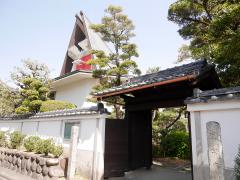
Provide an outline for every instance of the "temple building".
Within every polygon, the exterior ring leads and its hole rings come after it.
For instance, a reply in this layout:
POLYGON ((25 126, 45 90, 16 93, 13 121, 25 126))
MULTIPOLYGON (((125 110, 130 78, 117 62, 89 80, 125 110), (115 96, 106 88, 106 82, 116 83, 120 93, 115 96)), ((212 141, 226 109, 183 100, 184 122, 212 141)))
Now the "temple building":
POLYGON ((60 100, 67 101, 75 104, 80 108, 86 108, 92 106, 93 104, 87 101, 87 97, 88 97, 93 87, 99 83, 98 79, 92 77, 92 71, 96 68, 86 63, 86 62, 93 58, 94 58, 89 51, 94 50, 101 50, 110 55, 111 51, 107 45, 102 39, 100 34, 93 31, 90 27, 91 23, 84 13, 80 11, 80 15, 76 14, 76 20, 67 51, 65 57, 62 67, 62 69, 59 77, 55 78, 53 82, 53 91, 55 91, 55 99, 60 100))

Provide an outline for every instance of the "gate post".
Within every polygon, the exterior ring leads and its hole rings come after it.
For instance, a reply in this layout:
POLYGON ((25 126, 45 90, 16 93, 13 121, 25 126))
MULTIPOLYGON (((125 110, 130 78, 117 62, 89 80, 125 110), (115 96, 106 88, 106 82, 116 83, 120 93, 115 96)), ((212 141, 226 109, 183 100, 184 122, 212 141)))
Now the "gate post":
POLYGON ((71 139, 69 155, 68 167, 67 176, 67 180, 74 180, 75 173, 76 167, 77 148, 78 142, 78 137, 79 127, 77 126, 72 126, 71 133, 71 139))

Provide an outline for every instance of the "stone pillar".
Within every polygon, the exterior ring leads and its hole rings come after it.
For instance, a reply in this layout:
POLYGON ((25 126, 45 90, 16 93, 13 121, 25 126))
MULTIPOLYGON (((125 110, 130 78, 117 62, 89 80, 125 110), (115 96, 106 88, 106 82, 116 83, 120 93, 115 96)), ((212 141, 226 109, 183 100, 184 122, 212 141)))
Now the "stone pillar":
POLYGON ((218 122, 214 122, 212 121, 207 123, 207 133, 208 151, 209 163, 210 175, 210 179, 213 180, 224 180, 224 166, 223 151, 223 147, 221 139, 221 130, 220 125, 218 122))
POLYGON ((76 165, 77 148, 78 142, 78 134, 79 130, 78 126, 74 126, 72 127, 71 136, 71 141, 69 155, 68 167, 67 176, 67 180, 74 180, 76 165))

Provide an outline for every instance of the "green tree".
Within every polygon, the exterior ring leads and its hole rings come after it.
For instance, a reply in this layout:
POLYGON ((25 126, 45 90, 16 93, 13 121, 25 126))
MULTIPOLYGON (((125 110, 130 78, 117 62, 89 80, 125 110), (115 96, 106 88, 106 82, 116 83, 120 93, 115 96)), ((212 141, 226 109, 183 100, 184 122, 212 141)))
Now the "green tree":
POLYGON ((157 66, 153 66, 155 67, 149 67, 146 72, 146 74, 149 74, 159 72, 161 68, 157 66))
POLYGON ((173 131, 186 131, 186 120, 183 116, 186 109, 187 108, 184 107, 180 108, 168 108, 164 109, 161 111, 154 111, 154 118, 152 123, 153 139, 153 145, 156 146, 160 146, 161 139, 165 137, 168 134, 173 131))
POLYGON ((35 78, 29 77, 22 79, 20 83, 21 83, 21 88, 20 93, 22 97, 22 101, 20 106, 17 108, 16 108, 15 112, 18 114, 35 113, 39 112, 40 109, 43 101, 47 101, 48 100, 49 90, 50 92, 48 85, 47 85, 43 82, 42 81, 35 78))
POLYGON ((49 84, 50 82, 50 76, 49 78, 50 73, 49 69, 46 64, 40 63, 36 60, 28 59, 24 59, 26 60, 22 60, 22 67, 15 67, 13 72, 11 73, 11 77, 12 79, 19 88, 20 86, 21 88, 23 79, 28 78, 32 78, 37 79, 46 84, 49 84))
POLYGON ((54 100, 50 100, 51 94, 51 81, 49 77, 50 73, 49 69, 46 65, 33 60, 28 59, 23 61, 23 67, 15 67, 15 71, 11 75, 12 79, 18 87, 19 92, 20 96, 20 103, 17 104, 17 108, 15 109, 15 113, 20 114, 32 113, 36 113, 40 111, 43 112, 58 110, 65 109, 71 109, 76 107, 75 105, 67 102, 58 101, 54 100))
POLYGON ((15 67, 15 69, 11 74, 12 79, 18 87, 21 98, 21 101, 18 106, 15 110, 15 113, 20 114, 31 113, 35 113, 39 112, 42 102, 48 100, 48 97, 50 93, 50 84, 51 82, 49 76, 50 71, 46 65, 39 62, 35 60, 27 59, 28 60, 23 60, 23 66, 21 67, 15 67))
POLYGON ((0 80, 0 116, 3 116, 8 115, 13 113, 15 109, 15 106, 19 103, 20 99, 20 97, 18 91, 10 87, 6 84, 0 80))
POLYGON ((179 33, 185 40, 190 40, 190 44, 188 46, 184 45, 181 49, 181 53, 179 57, 180 60, 191 57, 194 59, 204 58, 216 64, 217 66, 217 70, 224 86, 235 86, 240 85, 240 11, 240 0, 223 0, 219 1, 213 0, 177 0, 175 3, 171 4, 168 14, 168 19, 174 22, 180 26, 179 33))
MULTIPOLYGON (((112 49, 112 53, 108 54, 104 53, 103 51, 95 50, 92 51, 96 58, 91 60, 89 63, 95 66, 97 68, 93 72, 94 77, 100 78, 100 85, 96 86, 93 91, 95 92, 101 90, 115 86, 121 86, 123 77, 129 75, 136 75, 140 74, 140 70, 137 68, 137 64, 133 59, 134 57, 138 57, 137 49, 136 45, 130 42, 130 38, 134 36, 133 29, 134 31, 134 26, 132 22, 128 17, 128 16, 122 13, 122 8, 118 6, 111 5, 105 10, 106 14, 102 19, 102 24, 93 24, 91 27, 94 31, 100 33, 104 41, 109 44, 112 49)), ((120 118, 120 108, 118 104, 120 100, 119 98, 111 98, 109 101, 113 102, 116 113, 117 118, 120 118)))

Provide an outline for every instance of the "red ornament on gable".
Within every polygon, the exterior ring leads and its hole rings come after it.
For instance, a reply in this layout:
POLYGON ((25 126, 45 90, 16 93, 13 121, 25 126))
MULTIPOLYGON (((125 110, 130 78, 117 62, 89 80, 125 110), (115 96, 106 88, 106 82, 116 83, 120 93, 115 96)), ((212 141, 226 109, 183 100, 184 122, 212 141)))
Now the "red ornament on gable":
POLYGON ((92 55, 91 54, 87 54, 89 55, 86 55, 81 58, 81 62, 80 63, 76 65, 76 70, 92 70, 92 66, 85 63, 88 61, 92 59, 92 55))

